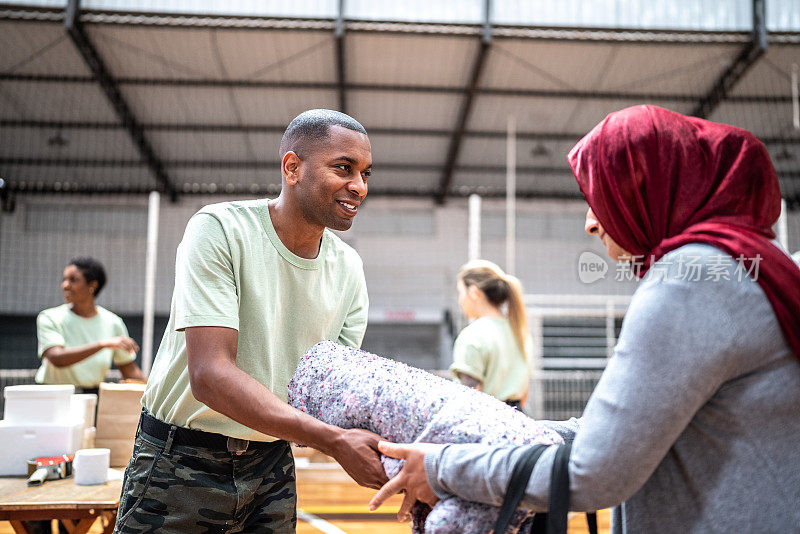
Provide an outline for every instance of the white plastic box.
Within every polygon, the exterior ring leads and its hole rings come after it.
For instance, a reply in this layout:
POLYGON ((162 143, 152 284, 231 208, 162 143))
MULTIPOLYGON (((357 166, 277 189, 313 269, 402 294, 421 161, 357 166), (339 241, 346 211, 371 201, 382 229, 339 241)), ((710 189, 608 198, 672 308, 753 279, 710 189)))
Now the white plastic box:
POLYGON ((80 447, 83 431, 84 419, 74 419, 66 418, 60 423, 15 423, 4 420, 0 422, 0 443, 2 443, 2 452, 0 456, 0 475, 27 475, 27 461, 34 458, 44 456, 57 456, 65 454, 72 454, 80 447))
POLYGON ((33 423, 62 424, 73 419, 71 412, 71 397, 74 392, 74 385, 22 385, 6 387, 3 392, 5 398, 4 419, 5 424, 22 424, 29 425, 33 423))

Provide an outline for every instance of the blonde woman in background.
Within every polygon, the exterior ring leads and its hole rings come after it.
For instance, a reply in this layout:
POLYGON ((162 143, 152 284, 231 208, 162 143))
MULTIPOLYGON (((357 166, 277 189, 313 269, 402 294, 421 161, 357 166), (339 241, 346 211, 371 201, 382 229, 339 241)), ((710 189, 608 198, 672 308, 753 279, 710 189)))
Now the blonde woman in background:
POLYGON ((489 394, 520 410, 527 397, 530 378, 530 363, 531 342, 524 308, 522 287, 518 279, 505 273, 494 263, 483 260, 475 260, 464 265, 459 271, 457 284, 459 305, 471 323, 463 329, 456 339, 454 347, 454 362, 449 369, 464 384, 489 394))

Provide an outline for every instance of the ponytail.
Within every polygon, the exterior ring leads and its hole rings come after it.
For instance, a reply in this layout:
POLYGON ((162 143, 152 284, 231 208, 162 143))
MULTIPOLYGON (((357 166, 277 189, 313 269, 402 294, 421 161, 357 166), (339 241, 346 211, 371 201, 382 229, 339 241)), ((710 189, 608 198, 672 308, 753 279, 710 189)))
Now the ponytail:
POLYGON ((506 274, 494 263, 484 260, 475 260, 466 264, 460 269, 458 277, 467 287, 475 286, 483 292, 491 304, 497 307, 507 303, 507 317, 514 337, 525 360, 529 361, 529 355, 526 349, 526 341, 528 333, 528 325, 524 305, 522 285, 517 278, 506 274))
POLYGON ((517 343, 526 361, 530 360, 526 349, 526 340, 528 333, 528 324, 524 305, 522 285, 518 279, 510 275, 505 275, 504 282, 508 285, 507 312, 508 318, 511 329, 517 343))

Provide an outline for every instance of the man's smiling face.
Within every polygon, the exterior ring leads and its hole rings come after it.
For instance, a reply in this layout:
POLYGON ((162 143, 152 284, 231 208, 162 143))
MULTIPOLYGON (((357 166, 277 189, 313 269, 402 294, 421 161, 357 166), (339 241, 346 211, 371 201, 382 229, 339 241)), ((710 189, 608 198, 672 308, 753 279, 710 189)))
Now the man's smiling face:
POLYGON ((332 126, 329 131, 329 139, 314 143, 313 148, 301 158, 298 166, 297 197, 304 216, 309 222, 337 230, 346 230, 350 228, 359 206, 367 194, 367 182, 372 169, 371 147, 368 137, 362 133, 339 126, 332 126))

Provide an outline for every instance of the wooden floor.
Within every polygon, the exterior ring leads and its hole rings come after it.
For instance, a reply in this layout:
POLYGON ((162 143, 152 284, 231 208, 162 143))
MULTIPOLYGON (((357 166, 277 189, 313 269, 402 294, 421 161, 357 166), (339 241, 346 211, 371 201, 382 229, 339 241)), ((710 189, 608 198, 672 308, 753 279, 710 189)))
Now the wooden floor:
MULTIPOLYGON (((410 532, 409 525, 397 521, 395 515, 402 499, 399 495, 389 500, 378 512, 370 513, 367 508, 367 504, 376 491, 356 485, 337 464, 310 464, 309 468, 304 468, 300 459, 297 471, 299 521, 298 521, 297 534, 338 534, 342 533, 353 534, 405 534, 410 532)), ((569 534, 579 534, 588 533, 583 515, 576 515, 570 519, 569 534)), ((600 533, 609 533, 609 511, 604 511, 599 514, 600 533)), ((0 534, 12 534, 13 530, 8 522, 0 522, 0 534)), ((102 530, 98 522, 89 531, 93 534, 100 534, 102 530)))

